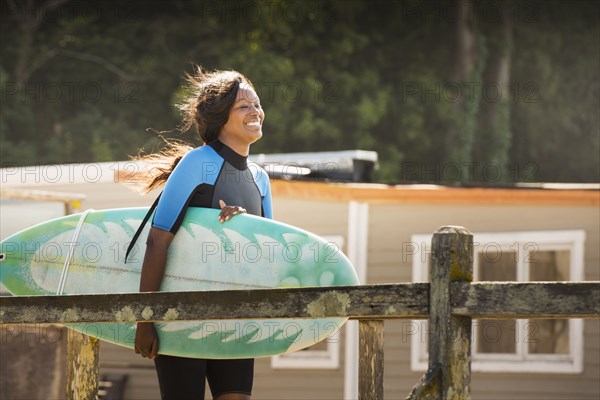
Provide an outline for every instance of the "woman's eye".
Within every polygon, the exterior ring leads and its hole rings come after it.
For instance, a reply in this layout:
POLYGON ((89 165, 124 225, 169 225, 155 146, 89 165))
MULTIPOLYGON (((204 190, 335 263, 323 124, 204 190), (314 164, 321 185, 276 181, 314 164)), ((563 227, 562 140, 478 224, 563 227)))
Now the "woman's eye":
MULTIPOLYGON (((254 107, 258 109, 261 109, 262 108, 260 104, 258 103, 253 105, 255 106, 254 107)), ((249 105, 241 105, 239 108, 241 109, 242 108, 249 108, 249 105)))

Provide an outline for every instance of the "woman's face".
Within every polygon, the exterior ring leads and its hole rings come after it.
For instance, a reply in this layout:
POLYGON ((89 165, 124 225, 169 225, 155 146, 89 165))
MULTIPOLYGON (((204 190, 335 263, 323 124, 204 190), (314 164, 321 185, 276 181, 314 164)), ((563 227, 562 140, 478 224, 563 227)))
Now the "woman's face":
POLYGON ((219 136, 220 140, 229 145, 244 146, 248 146, 262 137, 262 126, 265 116, 264 112, 260 104, 260 100, 254 90, 247 83, 241 83, 234 103, 230 110, 227 123, 222 127, 219 136))

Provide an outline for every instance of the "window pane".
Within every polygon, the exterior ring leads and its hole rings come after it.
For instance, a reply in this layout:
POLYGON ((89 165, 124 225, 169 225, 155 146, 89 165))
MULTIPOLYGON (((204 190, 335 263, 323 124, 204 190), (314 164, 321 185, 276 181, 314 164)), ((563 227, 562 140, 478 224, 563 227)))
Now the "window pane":
POLYGON ((530 320, 528 326, 528 348, 530 354, 569 354, 569 321, 566 319, 560 319, 556 320, 530 320))
POLYGON ((569 280, 569 271, 570 251, 566 250, 562 250, 558 251, 539 251, 531 252, 529 256, 530 281, 565 281, 569 280))
POLYGON ((488 246, 478 253, 479 267, 479 281, 516 281, 517 275, 516 252, 504 250, 491 246, 488 246))
POLYGON ((477 352, 482 353, 515 353, 516 349, 515 320, 478 320, 476 330, 477 328, 477 352))
POLYGON ((300 350, 303 351, 327 351, 328 349, 328 342, 326 338, 325 340, 324 340, 306 348, 300 350))
MULTIPOLYGON (((529 353, 536 354, 569 354, 569 323, 567 319, 560 320, 530 320, 528 328, 528 343, 529 353)), ((530 253, 529 261, 530 275, 530 281, 562 281, 569 280, 569 271, 570 253, 567 249, 557 251, 539 251, 530 253)))

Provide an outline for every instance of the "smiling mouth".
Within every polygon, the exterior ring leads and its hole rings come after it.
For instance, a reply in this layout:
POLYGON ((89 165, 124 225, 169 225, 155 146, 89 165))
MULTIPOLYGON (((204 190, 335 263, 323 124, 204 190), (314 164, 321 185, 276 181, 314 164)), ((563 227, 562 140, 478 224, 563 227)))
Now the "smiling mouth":
POLYGON ((258 121, 252 121, 254 122, 250 122, 245 124, 246 126, 255 127, 261 127, 261 123, 258 121))

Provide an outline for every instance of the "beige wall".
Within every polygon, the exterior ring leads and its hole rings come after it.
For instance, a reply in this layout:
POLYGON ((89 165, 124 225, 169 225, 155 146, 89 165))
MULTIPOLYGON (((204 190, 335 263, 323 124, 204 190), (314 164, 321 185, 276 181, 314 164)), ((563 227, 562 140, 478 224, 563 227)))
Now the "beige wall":
POLYGON ((9 400, 52 399, 64 398, 66 385, 67 341, 66 328, 52 324, 20 324, 16 325, 0 325, 0 399, 9 400))

